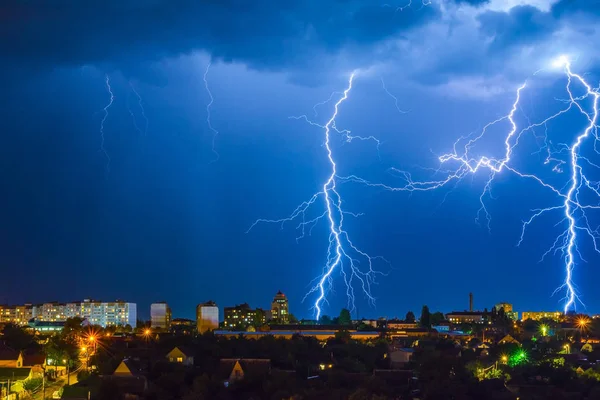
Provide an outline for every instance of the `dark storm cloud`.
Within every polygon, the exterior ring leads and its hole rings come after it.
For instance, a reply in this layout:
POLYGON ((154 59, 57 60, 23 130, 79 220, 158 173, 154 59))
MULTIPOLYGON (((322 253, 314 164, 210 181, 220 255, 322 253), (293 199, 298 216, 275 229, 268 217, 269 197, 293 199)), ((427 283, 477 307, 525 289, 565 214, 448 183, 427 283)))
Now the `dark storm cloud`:
POLYGON ((553 17, 548 13, 542 11, 535 7, 529 6, 518 6, 512 8, 508 13, 488 11, 479 16, 480 28, 481 32, 486 36, 492 38, 491 50, 501 50, 499 51, 518 45, 528 45, 544 39, 557 29, 558 25, 553 17))
POLYGON ((566 14, 574 13, 579 12, 600 15, 600 0, 560 0, 552 6, 552 11, 554 15, 559 16, 566 14))
POLYGON ((366 47, 426 22, 436 15, 438 9, 432 6, 395 12, 393 8, 383 7, 368 0, 311 0, 307 1, 237 0, 180 0, 86 0, 33 0, 29 1, 5 0, 0 7, 0 60, 24 68, 42 68, 106 63, 122 69, 135 69, 144 63, 159 60, 165 57, 189 53, 195 50, 205 50, 214 57, 229 61, 239 61, 256 68, 279 68, 289 66, 303 66, 314 57, 315 53, 334 53, 342 48, 366 47))

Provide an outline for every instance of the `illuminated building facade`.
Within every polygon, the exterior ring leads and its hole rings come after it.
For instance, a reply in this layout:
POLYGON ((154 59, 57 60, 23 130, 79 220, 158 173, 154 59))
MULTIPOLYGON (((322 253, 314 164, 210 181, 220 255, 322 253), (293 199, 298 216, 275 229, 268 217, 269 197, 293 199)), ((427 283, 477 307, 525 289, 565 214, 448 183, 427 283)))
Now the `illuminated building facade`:
POLYGON ((0 323, 5 323, 9 322, 21 325, 25 325, 32 319, 44 322, 63 322, 70 318, 79 317, 87 320, 90 324, 105 327, 109 326, 128 325, 135 327, 137 318, 136 304, 119 301, 111 302, 102 302, 90 300, 85 300, 81 302, 65 303, 51 302, 37 305, 7 306, 0 306, 0 323))
POLYGON ((458 312, 457 311, 446 314, 446 319, 453 324, 470 323, 484 323, 484 318, 482 312, 474 311, 470 311, 458 312))
POLYGON ((559 321, 563 319, 563 313, 558 311, 554 311, 556 312, 523 312, 522 315, 522 319, 523 321, 529 319, 533 320, 550 319, 557 321, 559 321))
POLYGON ((280 291, 278 291, 273 300, 271 308, 271 316, 273 321, 277 323, 284 324, 289 323, 289 310, 288 301, 285 295, 280 291))
POLYGON ((151 304, 151 327, 154 328, 161 329, 165 331, 169 330, 171 326, 172 316, 171 310, 166 302, 160 302, 151 304))
POLYGON ((197 305, 196 309, 196 313, 197 321, 196 321, 198 333, 202 334, 208 331, 212 331, 218 329, 219 325, 219 311, 218 307, 214 301, 210 301, 205 303, 197 305))
POLYGON ((243 303, 245 304, 237 305, 234 307, 224 307, 224 316, 225 328, 232 330, 246 330, 250 326, 254 326, 256 317, 256 310, 252 309, 247 303, 243 303))
POLYGON ((9 306, 0 305, 0 323, 10 323, 20 325, 26 325, 29 320, 33 318, 33 305, 9 306))
POLYGON ((518 312, 514 311, 513 309, 513 305, 509 303, 499 303, 494 306, 498 312, 502 309, 503 309, 506 316, 507 316, 514 321, 518 320, 519 319, 518 312))

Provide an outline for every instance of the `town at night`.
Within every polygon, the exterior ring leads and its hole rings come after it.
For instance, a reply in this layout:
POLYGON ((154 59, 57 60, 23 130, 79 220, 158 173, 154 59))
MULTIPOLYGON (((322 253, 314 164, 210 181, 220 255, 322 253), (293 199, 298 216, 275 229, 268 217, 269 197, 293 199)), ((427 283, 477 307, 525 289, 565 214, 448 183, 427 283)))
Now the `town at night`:
POLYGON ((600 3, 596 0, 307 0, 298 1, 6 0, 0 4, 0 108, 2 204, 0 218, 0 400, 600 400, 600 160, 600 3))

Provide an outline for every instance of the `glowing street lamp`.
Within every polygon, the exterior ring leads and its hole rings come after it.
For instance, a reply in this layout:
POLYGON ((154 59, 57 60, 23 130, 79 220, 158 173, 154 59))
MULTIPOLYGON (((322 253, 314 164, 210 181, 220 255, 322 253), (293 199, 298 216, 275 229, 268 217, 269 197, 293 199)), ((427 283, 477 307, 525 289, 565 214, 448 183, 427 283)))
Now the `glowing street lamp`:
POLYGON ((582 330, 586 329, 590 322, 590 320, 584 317, 579 317, 576 321, 577 326, 582 330))
POLYGON ((546 325, 541 325, 540 328, 542 335, 543 336, 547 336, 548 328, 546 325))
POLYGON ((502 355, 501 357, 501 361, 504 365, 505 364, 508 362, 508 356, 506 355, 502 355))

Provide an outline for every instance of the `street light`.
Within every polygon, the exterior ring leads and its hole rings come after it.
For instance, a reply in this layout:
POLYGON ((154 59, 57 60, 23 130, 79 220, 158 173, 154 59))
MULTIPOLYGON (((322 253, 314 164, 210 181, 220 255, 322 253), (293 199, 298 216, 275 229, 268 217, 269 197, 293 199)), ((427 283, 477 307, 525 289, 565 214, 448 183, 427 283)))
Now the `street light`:
POLYGON ((546 325, 542 325, 541 324, 540 329, 542 333, 542 336, 546 336, 548 331, 548 327, 546 325))
POLYGON ((580 330, 585 330, 589 324, 590 322, 590 320, 585 317, 579 317, 576 321, 576 325, 578 326, 580 330))
POLYGON ((502 355, 501 358, 502 363, 505 364, 508 362, 508 356, 506 355, 502 355))

